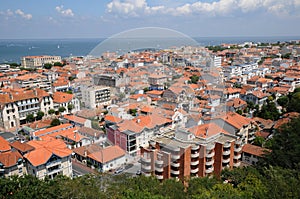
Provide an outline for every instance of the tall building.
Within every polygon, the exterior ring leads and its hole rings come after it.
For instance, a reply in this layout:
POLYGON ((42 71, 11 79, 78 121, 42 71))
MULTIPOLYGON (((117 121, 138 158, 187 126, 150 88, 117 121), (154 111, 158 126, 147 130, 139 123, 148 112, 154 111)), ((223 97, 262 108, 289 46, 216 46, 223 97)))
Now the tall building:
POLYGON ((97 86, 92 86, 90 87, 83 87, 82 92, 82 100, 81 100, 85 107, 92 109, 99 107, 101 105, 102 105, 106 106, 111 104, 111 92, 109 87, 97 86))
POLYGON ((61 56, 54 56, 43 55, 39 56, 26 56, 21 58, 21 63, 22 67, 27 68, 35 68, 42 67, 44 64, 49 63, 53 64, 53 63, 57 62, 61 62, 61 56))
POLYGON ((186 178, 195 177, 199 177, 215 175, 219 176, 224 168, 231 168, 240 166, 241 154, 242 150, 241 141, 235 136, 231 135, 216 125, 212 123, 197 126, 189 129, 165 132, 150 141, 150 147, 146 148, 141 147, 141 169, 143 174, 147 176, 153 175, 160 180, 172 178, 177 178, 183 180, 186 178))

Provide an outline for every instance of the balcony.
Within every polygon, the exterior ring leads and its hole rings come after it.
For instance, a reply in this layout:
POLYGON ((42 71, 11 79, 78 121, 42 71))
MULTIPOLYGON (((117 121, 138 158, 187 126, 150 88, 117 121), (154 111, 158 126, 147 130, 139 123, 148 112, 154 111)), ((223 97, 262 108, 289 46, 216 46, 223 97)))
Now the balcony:
POLYGON ((207 168, 205 171, 206 174, 209 174, 213 172, 214 171, 214 167, 209 167, 211 168, 207 168))
POLYGON ((248 139, 248 141, 253 141, 255 138, 255 136, 250 136, 248 139))
POLYGON ((171 158, 172 160, 176 160, 180 159, 180 155, 173 155, 172 153, 171 158))
POLYGON ((149 158, 141 158, 141 163, 149 163, 147 164, 151 163, 151 159, 149 158))
POLYGON ((191 158, 198 158, 199 157, 199 153, 192 153, 191 156, 191 158))
POLYGON ((240 161, 233 164, 234 167, 239 167, 241 163, 240 161))
POLYGON ((240 147, 234 149, 234 152, 240 152, 242 150, 242 146, 238 146, 240 147))
POLYGON ((230 158, 226 158, 228 159, 223 159, 222 162, 224 164, 228 164, 230 162, 230 158))
POLYGON ((151 165, 142 165, 141 167, 144 172, 151 172, 151 165))
POLYGON ((180 152, 180 148, 178 147, 171 149, 173 152, 180 152))
POLYGON ((213 152, 206 154, 207 159, 208 158, 210 158, 214 157, 215 153, 214 150, 213 152))
POLYGON ((226 142, 225 144, 224 142, 223 148, 230 148, 231 147, 231 143, 230 142, 226 142))
POLYGON ((215 145, 213 144, 209 145, 207 145, 206 148, 207 151, 213 150, 215 147, 215 145))
POLYGON ((235 144, 240 145, 242 144, 242 139, 239 139, 235 141, 235 144))
POLYGON ((241 154, 236 154, 238 155, 234 155, 234 159, 236 159, 237 160, 241 158, 241 154))
POLYGON ((172 162, 171 161, 171 165, 172 167, 176 167, 176 168, 180 166, 180 163, 172 162))
POLYGON ((175 171, 177 170, 171 170, 171 174, 175 175, 179 175, 180 171, 179 173, 179 170, 175 171))
POLYGON ((230 155, 231 150, 230 152, 230 150, 225 150, 227 151, 223 151, 223 155, 230 155))
POLYGON ((144 176, 149 177, 151 176, 151 173, 144 173, 144 176))
POLYGON ((159 172, 163 172, 163 167, 157 167, 156 166, 155 171, 159 172))
POLYGON ((191 172, 193 174, 197 173, 199 170, 199 168, 195 168, 197 169, 191 169, 190 173, 191 172))
POLYGON ((58 159, 47 163, 46 166, 47 169, 54 166, 60 165, 62 163, 60 159, 58 159))
POLYGON ((200 148, 199 145, 194 145, 191 147, 191 151, 192 149, 194 151, 199 149, 200 148))
POLYGON ((191 165, 194 166, 199 164, 199 160, 195 160, 197 161, 191 161, 191 165))
POLYGON ((163 178, 163 175, 156 175, 156 178, 159 180, 163 180, 164 176, 163 178))
POLYGON ((157 166, 162 167, 163 165, 163 161, 161 160, 156 160, 155 163, 157 166))
POLYGON ((207 161, 206 161, 205 165, 208 166, 215 164, 214 163, 214 159, 212 159, 207 161))

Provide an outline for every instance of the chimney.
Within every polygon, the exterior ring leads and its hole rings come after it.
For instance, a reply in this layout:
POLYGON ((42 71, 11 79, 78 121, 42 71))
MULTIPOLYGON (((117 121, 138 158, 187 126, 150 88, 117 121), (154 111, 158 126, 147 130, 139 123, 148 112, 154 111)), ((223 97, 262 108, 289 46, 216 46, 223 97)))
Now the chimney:
POLYGON ((208 127, 206 127, 205 130, 205 136, 208 136, 208 127))
POLYGON ((84 157, 87 157, 87 150, 84 150, 84 157))
POLYGON ((140 123, 140 119, 137 119, 136 123, 137 121, 138 125, 140 123))

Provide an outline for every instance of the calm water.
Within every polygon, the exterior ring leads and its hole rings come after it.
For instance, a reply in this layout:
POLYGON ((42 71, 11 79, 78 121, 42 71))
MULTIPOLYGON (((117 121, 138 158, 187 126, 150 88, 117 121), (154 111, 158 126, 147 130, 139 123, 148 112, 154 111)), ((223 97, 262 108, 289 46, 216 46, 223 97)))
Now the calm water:
MULTIPOLYGON (((20 63, 20 59, 22 56, 35 55, 59 55, 63 57, 76 56, 85 56, 89 54, 97 45, 101 43, 105 39, 44 39, 34 40, 30 39, 18 40, 0 40, 0 63, 15 62, 20 63)), ((222 43, 242 43, 247 41, 258 42, 271 42, 284 41, 299 40, 300 37, 293 37, 202 37, 194 38, 198 43, 198 44, 203 46, 210 45, 218 45, 222 43)), ((168 46, 165 45, 172 45, 169 41, 161 40, 156 42, 156 47, 164 48, 168 46)), ((135 41, 124 41, 122 45, 124 49, 128 49, 128 45, 132 45, 135 41)), ((103 45, 104 50, 111 51, 115 48, 123 48, 117 45, 108 47, 103 45)))

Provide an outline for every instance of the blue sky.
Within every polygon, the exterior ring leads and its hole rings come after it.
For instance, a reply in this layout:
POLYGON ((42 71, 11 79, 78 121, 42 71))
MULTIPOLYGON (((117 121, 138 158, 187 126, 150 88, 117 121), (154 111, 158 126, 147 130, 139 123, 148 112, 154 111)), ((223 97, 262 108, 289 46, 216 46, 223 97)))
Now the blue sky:
POLYGON ((0 39, 15 38, 96 38, 107 37, 133 28, 152 27, 158 27, 174 29, 190 36, 200 36, 204 37, 219 36, 300 36, 300 0, 86 0, 39 0, 0 0, 0 39))

